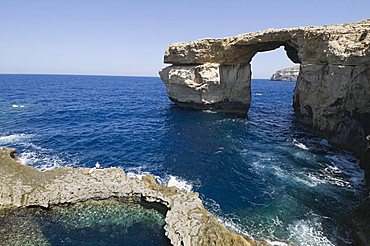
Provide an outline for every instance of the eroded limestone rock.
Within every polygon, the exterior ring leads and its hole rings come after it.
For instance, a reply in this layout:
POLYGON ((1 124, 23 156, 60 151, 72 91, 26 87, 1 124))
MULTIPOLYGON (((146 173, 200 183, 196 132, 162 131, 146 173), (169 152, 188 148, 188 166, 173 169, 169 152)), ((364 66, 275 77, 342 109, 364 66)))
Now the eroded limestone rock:
POLYGON ((256 53, 275 49, 281 46, 285 48, 288 57, 295 63, 301 63, 300 71, 294 94, 294 107, 299 119, 324 135, 333 144, 350 150, 360 154, 367 146, 366 138, 370 133, 370 19, 355 23, 339 25, 282 29, 271 29, 264 31, 244 34, 232 37, 213 39, 203 39, 190 42, 172 44, 165 50, 164 61, 173 65, 162 70, 159 75, 165 83, 170 99, 180 105, 200 109, 206 108, 216 110, 232 112, 239 111, 247 113, 251 100, 250 93, 251 73, 249 63, 256 53), (227 79, 222 76, 224 70, 229 72, 227 79))
POLYGON ((250 79, 251 73, 249 64, 223 65, 212 63, 207 63, 200 65, 169 66, 160 71, 160 75, 165 84, 169 98, 173 101, 186 107, 190 107, 200 109, 209 109, 232 112, 245 112, 249 110, 250 92, 250 79))
POLYGON ((237 36, 215 39, 202 39, 190 42, 176 43, 169 46, 166 50, 164 56, 164 62, 167 63, 181 65, 189 65, 210 63, 231 64, 245 64, 250 62, 254 55, 258 52, 273 50, 283 45, 288 56, 293 62, 298 63, 305 61, 311 63, 351 65, 360 64, 368 64, 370 61, 369 53, 370 36, 369 32, 370 18, 363 21, 349 24, 311 27, 304 27, 281 29, 269 29, 264 31, 242 34, 237 36))
POLYGON ((369 65, 348 66, 327 64, 323 65, 311 64, 303 63, 294 94, 294 108, 296 113, 303 122, 324 133, 331 143, 335 144, 350 150, 356 153, 361 153, 367 146, 366 136, 370 134, 370 72, 369 65))
POLYGON ((0 149, 0 208, 37 206, 44 207, 57 204, 70 203, 75 203, 92 199, 98 200, 114 198, 121 198, 160 203, 167 207, 165 231, 167 236, 173 245, 267 245, 267 243, 253 240, 225 229, 204 207, 197 192, 190 192, 173 187, 169 187, 158 184, 152 175, 145 176, 140 179, 135 177, 128 177, 121 168, 108 168, 104 169, 88 168, 77 168, 65 167, 43 172, 39 171, 32 167, 19 164, 14 158, 14 152, 8 149, 0 149))
POLYGON ((298 76, 300 68, 299 64, 298 66, 296 66, 279 70, 274 73, 270 78, 270 80, 275 81, 297 81, 298 76))

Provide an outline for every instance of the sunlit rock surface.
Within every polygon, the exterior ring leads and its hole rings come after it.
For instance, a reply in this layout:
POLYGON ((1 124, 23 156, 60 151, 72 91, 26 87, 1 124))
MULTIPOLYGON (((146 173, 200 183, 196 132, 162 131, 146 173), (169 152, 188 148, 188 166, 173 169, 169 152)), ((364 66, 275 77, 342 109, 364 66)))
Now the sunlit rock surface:
POLYGON ((370 19, 354 23, 339 25, 278 29, 272 29, 225 38, 211 39, 204 39, 188 42, 173 44, 167 47, 164 56, 164 62, 172 65, 161 70, 160 75, 166 87, 170 99, 181 106, 204 109, 205 108, 222 111, 247 113, 251 100, 250 92, 251 75, 250 63, 255 53, 277 49, 283 45, 289 58, 295 63, 300 63, 300 71, 294 93, 294 109, 299 119, 303 122, 326 136, 332 144, 340 146, 360 154, 367 146, 366 136, 370 134, 370 19))
POLYGON ((296 66, 288 68, 287 68, 276 71, 270 78, 270 80, 275 81, 297 81, 298 76, 300 68, 300 66, 296 66))
MULTIPOLYGON (((226 229, 211 215, 205 209, 197 193, 191 192, 173 187, 169 187, 158 184, 152 176, 145 176, 140 179, 136 177, 128 177, 121 168, 108 168, 104 169, 88 168, 76 168, 66 167, 54 169, 49 171, 41 172, 32 167, 20 164, 14 159, 15 155, 14 151, 7 149, 0 149, 0 210, 18 207, 27 207, 34 206, 47 208, 54 205, 63 204, 73 204, 93 199, 100 200, 115 198, 124 199, 128 202, 143 202, 160 204, 167 209, 165 219, 164 233, 173 245, 266 245, 265 242, 254 241, 246 237, 237 234, 226 229)), ((40 236, 40 232, 34 224, 32 233, 38 234, 41 241, 45 239, 40 236)))

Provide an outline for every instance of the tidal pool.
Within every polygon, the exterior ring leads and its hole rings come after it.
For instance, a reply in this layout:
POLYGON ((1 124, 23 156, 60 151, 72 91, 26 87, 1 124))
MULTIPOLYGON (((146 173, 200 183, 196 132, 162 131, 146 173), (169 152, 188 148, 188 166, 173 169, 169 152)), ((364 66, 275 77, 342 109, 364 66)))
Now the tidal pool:
POLYGON ((164 213, 156 208, 138 204, 128 203, 116 200, 104 200, 100 201, 91 201, 83 202, 71 205, 63 205, 53 206, 47 209, 38 207, 15 209, 5 209, 0 212, 0 245, 19 246, 37 245, 38 246, 50 245, 55 246, 93 246, 144 245, 170 245, 169 240, 166 238, 164 229, 165 221, 165 217, 164 213))

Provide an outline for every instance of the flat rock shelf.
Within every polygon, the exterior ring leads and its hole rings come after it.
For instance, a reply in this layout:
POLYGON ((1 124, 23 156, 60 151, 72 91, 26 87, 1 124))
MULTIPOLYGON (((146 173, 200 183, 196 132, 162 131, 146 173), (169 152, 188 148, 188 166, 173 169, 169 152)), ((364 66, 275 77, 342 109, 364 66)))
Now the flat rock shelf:
MULTIPOLYGON (((198 193, 161 185, 156 182, 153 176, 149 175, 141 177, 128 177, 121 168, 107 168, 103 169, 89 168, 75 168, 69 167, 57 168, 49 171, 41 172, 32 167, 23 165, 17 162, 14 150, 3 148, 0 152, 0 214, 14 217, 14 208, 47 208, 55 213, 62 213, 63 209, 54 205, 70 204, 73 217, 73 211, 79 210, 83 213, 95 210, 90 207, 95 204, 95 209, 101 206, 92 200, 101 200, 122 199, 127 203, 153 204, 163 207, 165 217, 164 232, 172 245, 269 245, 263 241, 256 241, 245 236, 240 235, 227 229, 214 218, 204 207, 198 193), (88 201, 85 208, 81 208, 81 202, 88 201)), ((44 240, 49 235, 33 225, 28 232, 38 234, 39 240, 44 240)), ((0 241, 6 240, 5 230, 0 230, 0 241)), ((60 221, 75 223, 68 216, 60 221)), ((154 220, 158 222, 156 215, 152 214, 154 220)), ((52 216, 47 211, 43 211, 48 216, 52 216)), ((150 216, 146 216, 144 220, 150 220, 150 216)), ((112 201, 110 207, 116 203, 112 201)), ((79 226, 86 222, 82 221, 79 226)), ((58 233, 54 232, 56 238, 58 233)))

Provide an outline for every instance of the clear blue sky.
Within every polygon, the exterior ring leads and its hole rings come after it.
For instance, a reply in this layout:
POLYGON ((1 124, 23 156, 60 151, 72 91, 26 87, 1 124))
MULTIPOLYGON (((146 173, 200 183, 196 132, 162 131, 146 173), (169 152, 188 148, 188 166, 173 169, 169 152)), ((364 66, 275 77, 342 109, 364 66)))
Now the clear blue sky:
MULTIPOLYGON (((289 0, 253 1, 204 1, 198 0, 176 1, 154 1, 76 0, 32 0, 0 0, 0 73, 40 73, 134 75, 157 76, 157 72, 162 66, 163 51, 169 43, 208 37, 221 37, 270 28, 275 28, 344 23, 370 18, 370 0, 327 0, 293 1, 289 0)), ((258 78, 268 77, 274 69, 290 66, 290 62, 281 49, 276 51, 258 54, 253 60, 253 77, 258 78)))

